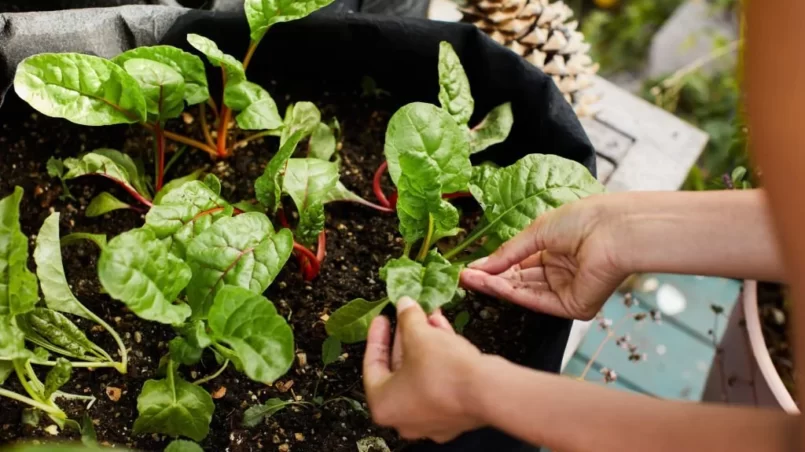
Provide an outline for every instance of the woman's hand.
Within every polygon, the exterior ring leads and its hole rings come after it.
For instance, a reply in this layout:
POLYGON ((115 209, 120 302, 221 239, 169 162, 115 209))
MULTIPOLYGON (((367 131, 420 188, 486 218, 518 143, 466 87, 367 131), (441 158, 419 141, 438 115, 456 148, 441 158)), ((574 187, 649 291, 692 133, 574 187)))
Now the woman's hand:
POLYGON ((602 305, 628 274, 618 260, 618 248, 617 244, 618 222, 602 197, 596 196, 563 206, 544 214, 514 238, 505 243, 493 254, 471 264, 461 275, 462 284, 467 288, 505 299, 534 310, 568 318, 590 319, 597 313, 602 305))
POLYGON ((480 419, 473 414, 469 394, 473 385, 471 379, 482 355, 478 349, 461 336, 455 334, 448 320, 438 311, 428 317, 417 303, 409 298, 403 298, 397 302, 397 326, 392 345, 390 321, 384 315, 375 318, 369 330, 364 361, 364 385, 370 412, 375 423, 394 428, 406 439, 428 438, 438 442, 446 442, 465 432, 482 426, 480 419))

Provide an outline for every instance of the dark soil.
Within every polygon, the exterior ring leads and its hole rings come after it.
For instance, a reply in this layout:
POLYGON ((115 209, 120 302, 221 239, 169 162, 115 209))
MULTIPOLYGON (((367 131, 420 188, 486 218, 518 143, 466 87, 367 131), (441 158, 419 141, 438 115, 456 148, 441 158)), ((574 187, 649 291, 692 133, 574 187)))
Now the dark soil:
MULTIPOLYGON (((210 435, 201 443, 207 451, 291 450, 300 452, 355 451, 355 441, 367 436, 383 436, 394 451, 405 446, 393 431, 374 427, 364 410, 361 379, 362 344, 345 346, 343 360, 322 370, 320 355, 326 316, 356 296, 376 300, 385 294, 377 270, 386 260, 402 253, 402 241, 398 234, 396 214, 382 214, 360 205, 341 203, 327 206, 327 256, 320 276, 311 283, 304 282, 293 258, 265 294, 289 320, 295 335, 298 359, 287 375, 271 386, 255 383, 231 368, 203 386, 218 397, 210 435), (302 406, 283 410, 255 429, 240 427, 244 409, 273 397, 311 401, 318 381, 318 394, 327 400, 343 395, 361 402, 362 411, 341 400, 320 407, 302 406)), ((63 200, 61 184, 47 175, 45 164, 50 156, 68 157, 100 147, 113 147, 147 159, 146 169, 151 173, 151 137, 138 126, 83 127, 37 114, 10 93, 0 115, 0 197, 10 194, 16 184, 26 189, 21 209, 23 231, 30 237, 31 252, 37 231, 50 212, 61 211, 61 233, 94 232, 112 236, 143 224, 143 214, 132 211, 115 211, 102 218, 85 218, 84 211, 91 198, 105 189, 124 200, 134 201, 107 181, 92 176, 72 181, 68 185, 76 200, 63 200)), ((99 250, 88 241, 62 249, 68 280, 79 299, 117 329, 130 349, 130 372, 124 376, 111 369, 93 371, 77 370, 64 391, 93 395, 98 399, 88 412, 82 404, 62 403, 72 418, 79 419, 87 412, 95 422, 99 441, 145 450, 162 450, 171 439, 160 435, 133 435, 130 430, 137 415, 136 398, 145 380, 156 377, 158 364, 174 334, 168 326, 141 320, 119 303, 102 294, 95 270, 99 250), (122 397, 114 402, 106 393, 108 387, 122 389, 122 397)), ((363 99, 356 93, 314 95, 293 92, 293 99, 314 100, 327 118, 337 116, 344 130, 341 180, 349 188, 374 202, 371 187, 373 173, 381 162, 385 128, 391 112, 400 106, 389 100, 363 99)), ((525 332, 523 310, 486 297, 469 294, 463 305, 446 314, 452 319, 460 310, 468 310, 472 319, 463 333, 485 352, 499 354, 521 362, 536 331, 525 332)), ((167 178, 181 176, 198 167, 206 167, 223 181, 222 196, 233 202, 254 198, 252 184, 276 149, 277 138, 269 138, 265 142, 255 141, 228 160, 214 162, 202 151, 186 151, 167 178)), ((36 429, 19 423, 23 405, 3 399, 0 414, 0 444, 31 438, 54 438, 44 430, 52 423, 44 416, 36 429)), ((111 352, 116 349, 110 336, 83 319, 73 318, 91 339, 111 352)), ((206 355, 200 365, 180 370, 189 381, 214 372, 218 367, 212 355, 206 355)), ((197 110, 191 110, 189 115, 168 125, 169 130, 186 129, 187 133, 199 137, 197 110)), ((275 96, 283 111, 289 97, 275 96)), ((9 378, 7 388, 20 389, 14 378, 9 378)), ((464 210, 471 213, 476 207, 466 202, 464 210)), ((60 437, 76 436, 72 432, 61 432, 60 437)))
POLYGON ((758 307, 765 341, 773 362, 776 368, 788 390, 796 400, 796 376, 795 372, 792 347, 790 341, 790 320, 792 315, 788 290, 783 286, 772 283, 758 283, 758 307))

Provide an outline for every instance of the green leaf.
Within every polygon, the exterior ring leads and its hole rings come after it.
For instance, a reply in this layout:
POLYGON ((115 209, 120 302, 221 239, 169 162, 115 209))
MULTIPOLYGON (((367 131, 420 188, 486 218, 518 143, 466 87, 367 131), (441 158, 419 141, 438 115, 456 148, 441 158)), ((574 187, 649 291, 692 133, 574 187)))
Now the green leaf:
POLYGON ((510 103, 507 102, 495 108, 475 127, 471 131, 471 153, 473 154, 482 151, 495 144, 504 142, 511 130, 514 121, 510 103))
POLYGON ((18 325, 15 316, 7 315, 0 315, 0 355, 4 360, 21 359, 26 359, 31 356, 31 352, 25 348, 25 335, 18 325))
POLYGON ((412 178, 419 178, 420 167, 426 162, 437 169, 437 180, 441 187, 441 193, 452 193, 466 190, 472 171, 472 167, 469 158, 469 140, 467 134, 453 119, 447 112, 433 105, 424 103, 412 103, 401 108, 390 119, 386 134, 385 151, 390 177, 398 187, 402 174, 408 175, 412 178), (403 162, 402 155, 410 156, 403 162))
POLYGON ((169 348, 170 358, 183 365, 193 365, 199 362, 201 358, 203 350, 191 344, 182 337, 174 337, 169 343, 169 348))
POLYGON ((199 57, 172 46, 161 45, 157 46, 140 47, 126 51, 113 58, 113 62, 121 66, 130 59, 146 59, 166 65, 181 75, 185 83, 184 98, 188 105, 193 105, 206 101, 209 97, 207 78, 203 62, 199 57))
POLYGON ((49 176, 53 178, 57 178, 60 180, 64 194, 62 195, 61 199, 75 199, 71 193, 64 179, 65 170, 63 160, 51 156, 46 163, 46 169, 49 176))
POLYGON ((41 345, 43 340, 46 344, 51 344, 64 350, 76 357, 82 357, 90 355, 92 351, 98 348, 71 320, 57 311, 44 308, 36 308, 22 316, 20 326, 26 333, 27 338, 41 345))
POLYGON ((152 433, 158 433, 173 436, 185 436, 197 441, 204 439, 209 432, 209 427, 214 409, 214 404, 210 395, 204 388, 192 384, 178 377, 173 369, 169 369, 166 378, 161 380, 147 380, 137 400, 137 407, 139 415, 134 424, 133 429, 135 434, 152 433))
POLYGON ((41 411, 37 409, 31 408, 26 408, 22 410, 21 419, 21 423, 28 426, 36 428, 41 420, 41 411))
POLYGON ((67 282, 62 260, 61 245, 59 238, 59 212, 54 212, 44 222, 37 236, 34 257, 37 266, 36 271, 44 298, 48 308, 58 311, 72 314, 85 318, 91 318, 92 316, 87 309, 73 294, 67 282))
POLYGON ((366 201, 361 197, 357 194, 351 191, 347 188, 338 180, 334 189, 329 191, 326 195, 323 201, 325 203, 344 201, 357 202, 361 203, 366 201))
POLYGON ((38 300, 37 278, 27 267, 28 255, 28 240, 21 230, 19 219, 19 206, 24 193, 20 187, 16 187, 13 194, 0 200, 0 315, 16 315, 31 311, 38 300))
POLYGON ((106 236, 103 234, 81 233, 73 233, 63 237, 62 236, 61 243, 62 246, 68 246, 76 243, 82 240, 87 240, 91 241, 97 245, 101 250, 106 246, 107 242, 106 236))
POLYGON ((385 280, 389 299, 395 302, 404 296, 417 300, 424 310, 429 313, 438 308, 451 302, 458 287, 459 278, 461 267, 453 264, 441 257, 436 251, 431 251, 423 263, 416 262, 406 257, 390 260, 380 271, 380 278, 385 280))
POLYGON ((240 359, 245 374, 254 381, 270 384, 289 370, 294 360, 294 340, 291 328, 268 299, 247 289, 233 286, 225 286, 219 291, 209 312, 209 326, 215 340, 223 341, 230 345, 240 359))
POLYGON ((308 156, 311 158, 320 159, 328 162, 336 152, 336 140, 333 129, 325 123, 320 122, 313 131, 310 138, 308 156))
POLYGON ((340 341, 335 337, 331 336, 326 338, 322 345, 322 361, 325 366, 329 365, 337 361, 342 353, 342 346, 340 341))
POLYGON ((98 272, 101 283, 110 296, 124 303, 136 314, 143 319, 168 324, 180 324, 191 314, 190 307, 184 303, 174 304, 174 302, 190 280, 191 272, 187 264, 169 252, 168 244, 158 240, 153 231, 142 228, 126 232, 112 239, 102 251, 98 264, 98 272))
POLYGON ((186 323, 179 328, 180 334, 184 337, 189 344, 197 348, 203 349, 211 345, 212 342, 206 330, 206 325, 204 321, 198 320, 186 323))
POLYGON ((170 191, 159 200, 159 204, 153 206, 146 215, 145 221, 148 228, 154 231, 156 238, 166 241, 169 245, 172 253, 183 260, 186 256, 187 248, 193 239, 221 219, 231 217, 233 208, 201 181, 189 181, 170 191))
POLYGON ((204 171, 202 167, 185 176, 173 179, 163 186, 163 188, 155 195, 153 202, 156 205, 162 204, 163 198, 169 193, 184 185, 185 183, 194 181, 199 179, 200 176, 204 171))
POLYGON ((164 452, 204 452, 202 448, 197 444, 193 442, 185 440, 174 440, 167 446, 164 452))
POLYGON ((45 361, 49 359, 50 357, 50 352, 46 349, 40 346, 36 346, 34 349, 34 358, 38 360, 45 361))
POLYGON ((221 183, 217 176, 211 173, 204 176, 203 182, 208 188, 216 194, 220 196, 221 188, 221 183))
POLYGON ((741 166, 734 168, 731 174, 731 179, 734 184, 737 184, 741 182, 744 178, 747 172, 746 168, 742 166, 741 166))
POLYGON ((604 188, 589 172, 584 166, 577 162, 552 155, 533 154, 526 156, 511 166, 497 170, 483 185, 481 203, 484 207, 484 214, 490 233, 505 241, 511 239, 539 216, 549 210, 590 195, 604 192, 604 188))
POLYGON ((97 436, 92 419, 86 412, 82 418, 80 427, 81 439, 82 444, 88 447, 97 446, 97 436))
POLYGON ((92 199, 87 207, 85 212, 86 216, 91 218, 101 216, 112 211, 131 208, 131 206, 115 197, 107 192, 102 192, 92 199))
POLYGON ((145 98, 147 112, 158 121, 175 118, 181 114, 184 108, 184 79, 180 73, 174 70, 168 65, 151 60, 138 58, 126 60, 122 67, 140 84, 142 93, 145 98))
POLYGON ((303 131, 299 130, 287 138, 280 148, 267 165, 262 175, 256 180, 254 185, 256 197, 258 201, 273 213, 277 211, 282 191, 284 174, 287 162, 295 150, 297 145, 303 137, 303 131))
POLYGON ((474 100, 472 96, 469 82, 460 60, 449 42, 441 41, 440 46, 438 68, 440 89, 438 97, 441 105, 455 120, 459 125, 467 125, 474 109, 474 100))
POLYGON ((222 67, 226 75, 226 83, 237 83, 246 79, 245 72, 242 63, 232 56, 228 54, 223 53, 213 41, 205 37, 195 34, 187 34, 187 40, 190 45, 205 55, 210 63, 216 67, 222 67))
POLYGON ((260 41, 270 27, 277 23, 291 21, 303 18, 311 13, 328 5, 334 0, 246 0, 244 5, 248 22, 251 30, 250 36, 252 41, 256 42, 260 41))
POLYGON ((239 128, 246 130, 272 130, 283 126, 283 120, 279 113, 275 102, 268 92, 257 84, 245 80, 238 83, 227 83, 224 93, 224 103, 233 110, 242 112, 236 118, 239 128))
POLYGON ((74 53, 43 53, 26 58, 18 64, 14 82, 15 93, 35 109, 48 116, 66 119, 77 124, 93 126, 140 122, 146 120, 146 103, 138 83, 120 67, 104 58, 74 53))
POLYGON ((134 186, 132 177, 129 173, 127 168, 118 164, 115 160, 111 158, 103 152, 97 152, 93 151, 84 155, 79 158, 68 158, 63 162, 68 169, 68 173, 64 176, 64 180, 68 180, 83 176, 92 174, 99 175, 109 178, 129 187, 133 191, 138 191, 134 186))
MULTIPOLYGON (((439 170, 429 161, 421 160, 417 166, 418 171, 414 173, 404 173, 400 178, 398 184, 398 199, 396 208, 398 217, 400 221, 400 231, 407 244, 413 244, 418 240, 427 236, 432 220, 433 224, 433 236, 438 237, 444 237, 456 234, 459 220, 458 210, 451 204, 442 198, 438 180, 439 170)), ((400 162, 419 158, 406 154, 401 156, 400 162)))
MULTIPOLYGON (((2 360, 0 363, 0 387, 4 383, 9 376, 14 372, 14 367, 12 361, 8 361, 2 360)), ((2 347, 4 341, 0 338, 0 350, 2 347)), ((2 326, 0 326, 0 331, 2 331, 2 326)), ((0 317, 0 323, 2 320, 0 317)))
POLYGON ((192 241, 187 250, 187 259, 192 270, 192 279, 187 291, 189 302, 193 309, 194 318, 206 318, 209 309, 219 290, 226 285, 242 287, 261 294, 275 278, 289 257, 293 248, 293 236, 287 228, 276 233, 270 220, 264 214, 249 212, 234 217, 221 219, 199 235, 192 241))
POLYGON ((312 103, 303 101, 289 106, 284 121, 284 127, 281 137, 281 146, 293 135, 298 131, 303 131, 300 140, 310 135, 321 121, 321 114, 318 108, 312 103))
POLYGON ((115 149, 105 148, 99 148, 92 151, 92 153, 103 156, 113 161, 119 167, 123 169, 128 176, 129 181, 136 191, 148 199, 151 199, 148 187, 147 177, 144 173, 142 166, 142 161, 138 161, 139 165, 128 155, 115 149))
POLYGON ((473 168, 472 176, 469 185, 469 191, 484 209, 483 198, 483 188, 489 178, 499 170, 499 168, 493 164, 487 163, 486 162, 473 168))
POLYGON ((356 443, 358 452, 391 452, 391 449, 387 445, 384 439, 380 437, 367 437, 363 438, 356 443))
POLYGON ((287 406, 292 404, 294 402, 286 402, 277 398, 268 399, 264 404, 249 407, 244 413, 242 423, 243 426, 247 428, 252 428, 257 426, 262 423, 265 419, 269 418, 273 415, 287 406))
POLYGON ((57 359, 56 364, 46 375, 45 384, 44 395, 46 399, 50 399, 51 395, 69 381, 72 375, 72 363, 61 357, 57 359))
POLYGON ((314 242, 319 234, 324 228, 325 219, 324 212, 324 203, 330 192, 334 190, 338 181, 338 166, 334 163, 312 158, 293 158, 288 160, 286 171, 283 183, 283 191, 289 194, 295 203, 299 216, 299 222, 295 232, 297 239, 304 244, 310 244, 314 242))
POLYGON ((234 208, 243 212, 258 212, 262 213, 266 210, 264 206, 258 202, 252 201, 241 201, 234 204, 233 205, 234 208))
POLYGON ((350 344, 366 340, 369 327, 372 321, 389 303, 389 299, 385 298, 374 302, 359 298, 351 301, 331 314, 325 326, 328 335, 336 338, 344 343, 350 344))
POLYGON ((454 320, 453 325, 454 328, 457 333, 462 334, 465 328, 470 322, 470 315, 468 311, 462 311, 457 314, 454 320))

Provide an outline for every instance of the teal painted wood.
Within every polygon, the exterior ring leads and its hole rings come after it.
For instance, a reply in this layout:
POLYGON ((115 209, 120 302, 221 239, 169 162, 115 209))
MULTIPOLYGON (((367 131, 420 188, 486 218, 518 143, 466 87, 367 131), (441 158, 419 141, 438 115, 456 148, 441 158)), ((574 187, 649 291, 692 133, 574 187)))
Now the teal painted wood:
MULTIPOLYGON (((632 316, 639 312, 648 313, 653 309, 664 309, 670 313, 684 304, 684 309, 672 315, 664 314, 659 324, 652 322, 650 317, 638 323, 631 319, 622 322, 599 355, 586 379, 594 381, 602 380, 601 367, 612 369, 618 374, 618 382, 610 385, 618 389, 645 393, 664 398, 686 400, 699 400, 715 353, 708 331, 713 328, 714 315, 710 307, 711 303, 721 305, 728 314, 736 301, 740 286, 738 281, 719 278, 645 274, 639 287, 655 289, 635 292, 638 304, 629 309, 624 304, 621 294, 614 295, 604 307, 603 315, 615 324, 627 314, 632 316), (630 343, 637 346, 636 354, 646 358, 637 362, 629 360, 630 350, 618 346, 615 339, 629 333, 630 343), (651 278, 656 278, 656 284, 644 283, 651 278)), ((578 376, 608 334, 595 323, 565 370, 566 375, 578 376)), ((723 316, 716 331, 718 341, 725 330, 723 316)))

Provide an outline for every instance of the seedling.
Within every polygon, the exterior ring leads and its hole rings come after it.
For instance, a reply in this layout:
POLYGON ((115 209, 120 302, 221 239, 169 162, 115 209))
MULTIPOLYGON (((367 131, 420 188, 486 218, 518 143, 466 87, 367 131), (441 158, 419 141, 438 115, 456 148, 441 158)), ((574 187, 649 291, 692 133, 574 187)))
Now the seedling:
POLYGON ((509 104, 498 107, 474 131, 466 125, 473 112, 474 104, 467 77, 452 47, 444 42, 440 45, 439 72, 441 108, 431 104, 413 103, 402 107, 390 120, 386 133, 385 154, 389 173, 397 188, 397 210, 400 231, 406 244, 403 255, 386 263, 380 270, 380 276, 386 283, 387 297, 374 301, 355 299, 333 313, 325 324, 328 334, 347 344, 365 340, 369 324, 387 305, 405 296, 415 299, 429 312, 463 298, 464 292, 457 286, 464 260, 486 255, 514 236, 545 211, 594 193, 602 192, 603 188, 582 164, 553 155, 530 154, 505 169, 489 165, 472 166, 469 156, 495 142, 503 142, 511 126, 509 104), (459 235, 459 211, 445 199, 452 194, 469 192, 483 210, 483 217, 473 231, 452 248, 444 249, 436 246, 441 239, 459 235), (472 248, 474 253, 462 257, 462 253, 472 248), (411 254, 417 244, 418 252, 411 254))

